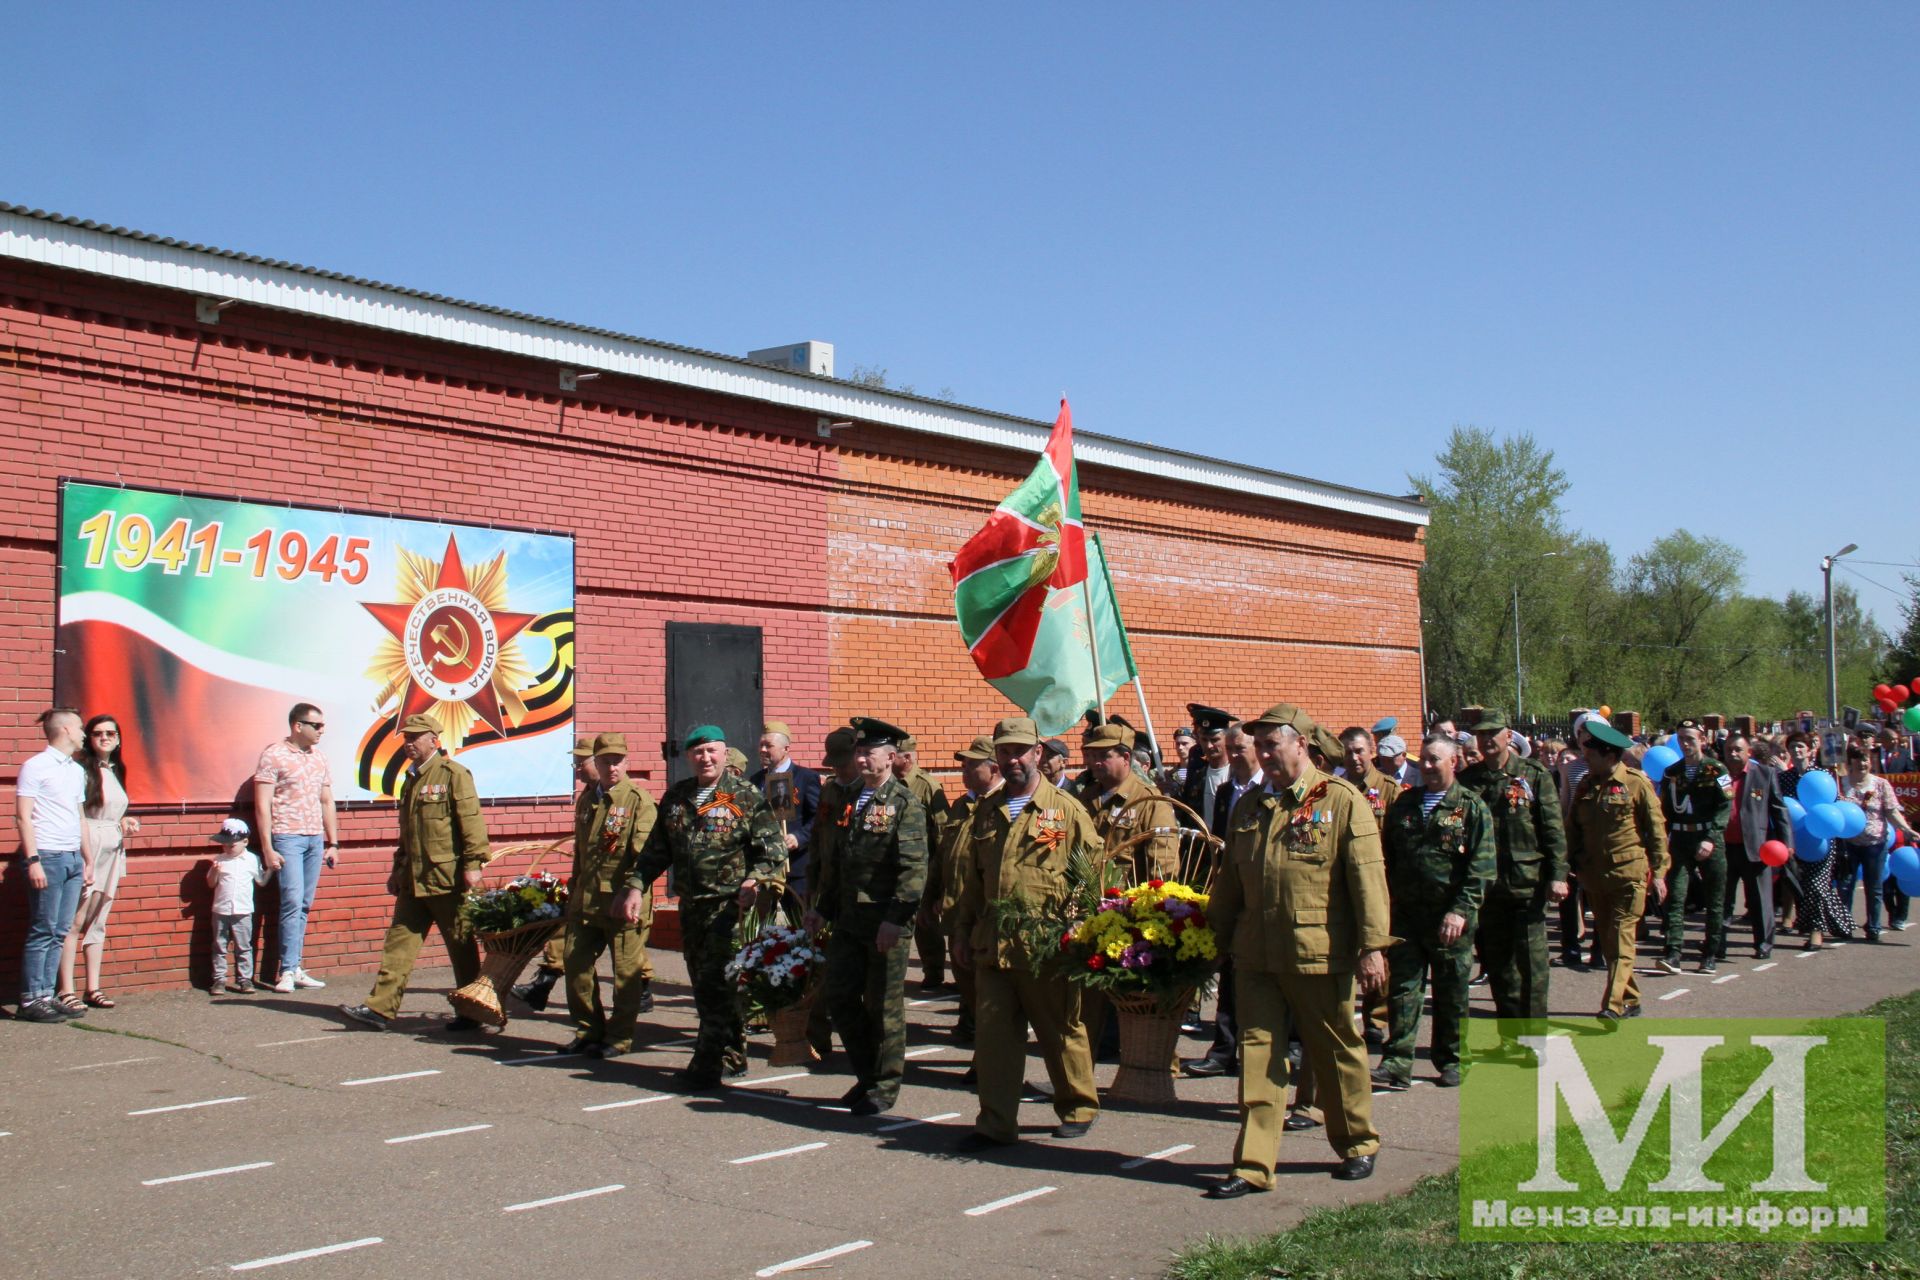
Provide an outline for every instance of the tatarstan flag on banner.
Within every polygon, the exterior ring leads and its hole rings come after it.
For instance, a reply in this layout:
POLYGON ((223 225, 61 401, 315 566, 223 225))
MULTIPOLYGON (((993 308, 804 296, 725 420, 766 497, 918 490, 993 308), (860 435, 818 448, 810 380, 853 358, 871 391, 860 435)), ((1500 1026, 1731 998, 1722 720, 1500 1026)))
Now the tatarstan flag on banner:
POLYGON ((1070 410, 1064 399, 1054 427, 1033 471, 995 510, 984 527, 964 545, 950 566, 955 585, 955 608, 962 635, 982 675, 1033 717, 1043 734, 1060 734, 1136 674, 1097 541, 1090 545, 1081 517, 1070 410), (1094 682, 1094 644, 1099 642, 1099 689, 1094 682))

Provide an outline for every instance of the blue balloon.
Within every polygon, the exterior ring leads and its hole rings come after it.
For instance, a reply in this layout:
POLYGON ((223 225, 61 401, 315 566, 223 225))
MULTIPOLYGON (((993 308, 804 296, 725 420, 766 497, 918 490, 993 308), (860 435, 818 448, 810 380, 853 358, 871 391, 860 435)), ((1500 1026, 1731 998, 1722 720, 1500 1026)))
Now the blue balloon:
POLYGON ((1805 824, 1809 833, 1819 840, 1830 840, 1840 836, 1845 824, 1845 819, 1838 806, 1830 803, 1822 803, 1808 809, 1805 824))
POLYGON ((1859 836, 1863 833, 1867 823, 1867 818, 1863 808, 1855 802, 1843 800, 1833 805, 1840 813, 1844 822, 1838 838, 1850 840, 1859 836))
POLYGON ((1915 870, 1905 876, 1896 878, 1896 883, 1902 892, 1911 896, 1920 897, 1920 870, 1915 870))
POLYGON ((1817 837, 1803 825, 1795 827, 1794 853, 1796 858, 1806 863, 1817 864, 1825 860, 1828 852, 1828 842, 1824 839, 1817 837))
POLYGON ((1796 829, 1803 825, 1806 814, 1806 808, 1795 798, 1790 796, 1784 798, 1784 804, 1790 816, 1790 822, 1796 829))
POLYGON ((1800 778, 1797 788, 1798 800, 1810 810, 1817 806, 1831 804, 1838 799, 1838 787, 1833 775, 1820 770, 1811 770, 1800 778))
POLYGON ((1642 760, 1642 768, 1649 780, 1657 783, 1661 781, 1666 771, 1679 761, 1681 755, 1668 746, 1655 746, 1646 752, 1642 760))
POLYGON ((1885 878, 1894 878, 1900 882, 1920 876, 1920 850, 1903 846, 1892 851, 1886 862, 1885 878))

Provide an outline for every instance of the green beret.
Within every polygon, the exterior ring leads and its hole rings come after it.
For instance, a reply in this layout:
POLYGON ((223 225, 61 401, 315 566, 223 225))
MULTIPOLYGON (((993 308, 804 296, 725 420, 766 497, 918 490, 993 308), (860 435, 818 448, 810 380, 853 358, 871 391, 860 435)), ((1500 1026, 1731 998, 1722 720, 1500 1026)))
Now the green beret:
POLYGON ((724 743, 726 739, 724 730, 714 724, 704 724, 694 728, 687 734, 683 744, 683 750, 689 751, 703 744, 717 742, 724 743))
POLYGON ((444 726, 433 716, 426 713, 417 713, 407 718, 401 727, 402 736, 410 736, 423 733, 444 734, 444 726))

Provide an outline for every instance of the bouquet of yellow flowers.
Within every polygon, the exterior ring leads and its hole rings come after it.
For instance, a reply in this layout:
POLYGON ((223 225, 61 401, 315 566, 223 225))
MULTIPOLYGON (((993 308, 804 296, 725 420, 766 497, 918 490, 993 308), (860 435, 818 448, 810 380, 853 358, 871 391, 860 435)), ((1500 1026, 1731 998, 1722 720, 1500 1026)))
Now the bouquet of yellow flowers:
POLYGON ((515 877, 495 888, 470 892, 461 903, 461 914, 471 931, 480 936, 510 931, 526 925, 547 921, 559 921, 563 916, 568 894, 567 883, 558 876, 535 870, 515 877))
POLYGON ((1058 949, 1068 977, 1088 987, 1117 995, 1137 993, 1170 1000, 1206 987, 1217 966, 1218 942, 1206 916, 1210 896, 1180 882, 1155 878, 1138 885, 1105 889, 1097 908, 1062 935, 1058 949))

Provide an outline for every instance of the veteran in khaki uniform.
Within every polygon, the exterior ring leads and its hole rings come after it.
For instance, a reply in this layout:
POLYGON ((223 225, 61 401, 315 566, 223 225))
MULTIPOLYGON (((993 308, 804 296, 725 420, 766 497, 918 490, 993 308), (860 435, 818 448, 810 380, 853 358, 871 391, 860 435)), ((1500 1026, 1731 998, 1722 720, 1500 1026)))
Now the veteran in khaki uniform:
POLYGON ((1576 785, 1567 818, 1568 843, 1583 887, 1593 905, 1598 945, 1609 974, 1599 1017, 1609 1023, 1641 1015, 1640 994, 1634 971, 1637 929, 1646 907, 1649 886, 1658 901, 1665 901, 1668 857, 1664 824, 1654 787, 1644 774, 1626 769, 1621 761, 1632 740, 1596 716, 1581 723, 1582 752, 1590 772, 1576 785))
MULTIPOLYGON (((387 887, 396 900, 374 989, 364 1004, 341 1007, 344 1014, 363 1026, 384 1030, 398 1014, 410 974, 429 928, 438 927, 452 966, 455 989, 479 977, 479 951, 458 912, 465 892, 478 886, 492 853, 471 772, 445 754, 440 745, 441 725, 431 714, 415 714, 401 725, 405 752, 412 762, 398 800, 399 840, 387 887)), ((469 1030, 479 1024, 458 1015, 447 1022, 447 1030, 469 1030)))
MULTIPOLYGON (((854 755, 855 732, 848 726, 831 731, 824 740, 823 775, 814 820, 810 829, 807 866, 808 904, 817 899, 819 888, 852 822, 852 805, 859 793, 860 770, 854 755)), ((810 1046, 821 1060, 831 1055, 833 1028, 828 1001, 820 994, 810 1004, 807 1035, 810 1046)))
POLYGON ((1548 903, 1559 904, 1569 893, 1565 835, 1556 781, 1543 765, 1514 751, 1503 712, 1491 709, 1467 727, 1476 735, 1482 759, 1459 773, 1458 782, 1479 796, 1492 815, 1499 869, 1482 905, 1477 942, 1499 1019, 1546 1019, 1550 976, 1546 920, 1548 903))
POLYGON ((856 717, 852 722, 856 734, 855 753, 861 773, 846 829, 821 882, 816 901, 805 922, 812 933, 831 923, 823 993, 850 1060, 857 1082, 840 1101, 855 1115, 876 1115, 894 1107, 904 1073, 906 1031, 904 988, 910 941, 909 929, 925 889, 927 842, 925 807, 890 771, 897 741, 905 734, 882 720, 856 717))
POLYGON ((627 745, 623 733, 602 733, 592 742, 592 783, 576 800, 574 845, 564 951, 569 1014, 576 1029, 575 1039, 563 1050, 612 1059, 631 1051, 636 1018, 650 1006, 652 967, 647 952, 647 934, 653 918, 651 895, 643 895, 638 923, 630 925, 612 915, 615 897, 624 889, 633 863, 652 832, 657 810, 652 798, 627 776, 627 745), (603 1007, 595 971, 600 955, 612 951, 613 1003, 611 1017, 603 1007))
MULTIPOLYGON (((897 745, 892 767, 896 778, 908 787, 924 808, 927 830, 933 840, 949 820, 950 805, 943 787, 928 773, 917 766, 917 740, 911 735, 904 735, 897 745)), ((921 965, 921 989, 932 990, 945 985, 946 944, 937 924, 916 921, 914 931, 914 947, 921 965)))
MULTIPOLYGON (((999 787, 998 765, 991 736, 981 735, 955 754, 965 790, 960 798, 951 803, 945 823, 934 835, 940 845, 940 878, 937 884, 930 876, 927 901, 933 904, 934 918, 951 951, 955 909, 965 878, 960 856, 971 816, 980 801, 999 787)), ((973 966, 954 962, 954 979, 959 992, 959 1010, 955 1025, 955 1040, 962 1044, 972 1044, 975 1038, 977 995, 973 966)))
POLYGON ((990 903, 1017 895, 1042 908, 1058 905, 1068 891, 1067 868, 1076 853, 1093 862, 1102 847, 1092 819, 1080 804, 1040 775, 1040 739, 1031 718, 1015 717, 998 722, 993 742, 1004 786, 977 803, 964 830, 958 860, 964 879, 955 910, 953 951, 957 963, 974 967, 977 996, 975 1061, 979 1107, 974 1129, 956 1144, 962 1152, 977 1152, 1018 1141, 1018 1107, 1026 1063, 1026 1023, 1033 1027, 1048 1071, 1058 1123, 1053 1136, 1064 1139, 1084 1137, 1098 1115, 1099 1105, 1077 986, 1064 977, 1036 977, 1032 967, 1044 957, 1031 957, 996 925, 990 903))
MULTIPOLYGON (((562 928, 545 946, 535 973, 525 981, 511 987, 511 993, 534 1011, 543 1011, 547 1006, 551 990, 564 976, 566 932, 562 928)), ((578 736, 571 754, 577 803, 581 788, 592 788, 593 734, 578 736)))
POLYGON ((691 1090, 709 1089, 746 1070, 745 1034, 734 983, 724 971, 735 953, 734 932, 741 912, 754 905, 763 883, 778 882, 787 866, 784 834, 762 796, 737 769, 729 768, 723 730, 704 724, 688 733, 684 748, 694 773, 668 789, 659 806, 659 815, 614 907, 613 918, 635 926, 653 882, 671 866, 679 899, 683 946, 698 1019, 697 1039, 689 1065, 681 1074, 682 1085, 691 1090))
POLYGON ((1231 1176, 1208 1192, 1210 1198, 1227 1199, 1272 1188, 1281 1135, 1288 1071, 1285 1048, 1291 1031, 1303 1042, 1305 1064, 1317 1082, 1329 1141, 1342 1161, 1333 1177, 1350 1181, 1370 1176, 1380 1142, 1371 1121, 1371 1084, 1366 1048, 1353 1020, 1355 983, 1371 995, 1386 979, 1385 949, 1393 943, 1380 839, 1371 809, 1358 789, 1313 767, 1308 751, 1316 726, 1303 710, 1280 703, 1242 726, 1253 737, 1266 785, 1243 795, 1230 815, 1224 864, 1207 911, 1223 951, 1234 959, 1242 1060, 1240 1097, 1241 1127, 1231 1176))

